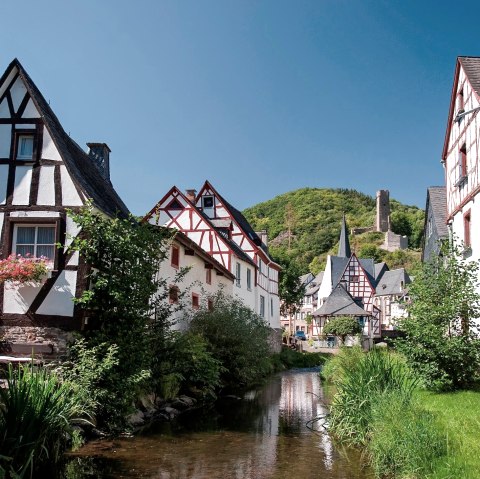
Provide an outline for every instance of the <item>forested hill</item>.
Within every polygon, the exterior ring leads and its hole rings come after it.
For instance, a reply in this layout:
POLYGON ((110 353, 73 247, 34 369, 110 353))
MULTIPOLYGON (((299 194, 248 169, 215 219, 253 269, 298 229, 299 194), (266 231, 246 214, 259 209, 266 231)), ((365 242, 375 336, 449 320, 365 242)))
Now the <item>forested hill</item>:
MULTIPOLYGON (((322 269, 327 253, 335 253, 338 241, 342 216, 345 212, 349 228, 369 227, 375 224, 376 204, 375 198, 351 189, 331 189, 303 188, 277 196, 271 200, 249 207, 243 213, 256 231, 264 229, 268 232, 270 253, 277 261, 284 265, 292 261, 304 272, 310 270, 315 273, 322 269)), ((391 267, 405 266, 413 268, 419 257, 419 253, 414 251, 387 253, 377 248, 384 240, 384 233, 367 232, 362 234, 350 235, 351 248, 361 257, 373 257, 377 260, 387 260, 391 267)), ((424 222, 424 211, 417 207, 404 205, 397 201, 390 199, 392 230, 396 233, 409 236, 409 247, 413 250, 420 248, 424 222)))

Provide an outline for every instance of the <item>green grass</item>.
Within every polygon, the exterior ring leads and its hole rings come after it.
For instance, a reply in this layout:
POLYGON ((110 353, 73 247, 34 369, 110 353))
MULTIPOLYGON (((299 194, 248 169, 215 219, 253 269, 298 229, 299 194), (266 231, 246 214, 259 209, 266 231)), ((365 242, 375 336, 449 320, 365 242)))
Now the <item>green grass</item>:
POLYGON ((455 479, 459 478, 466 479, 472 479, 480 477, 480 391, 464 391, 453 393, 434 394, 423 391, 416 393, 424 408, 436 414, 439 421, 444 427, 448 435, 450 448, 448 456, 438 461, 434 468, 434 472, 427 479, 455 479))
POLYGON ((327 359, 331 355, 327 353, 320 353, 302 352, 296 351, 286 347, 283 347, 280 353, 272 356, 271 360, 274 371, 279 371, 284 369, 303 368, 310 368, 319 366, 324 364, 327 359))

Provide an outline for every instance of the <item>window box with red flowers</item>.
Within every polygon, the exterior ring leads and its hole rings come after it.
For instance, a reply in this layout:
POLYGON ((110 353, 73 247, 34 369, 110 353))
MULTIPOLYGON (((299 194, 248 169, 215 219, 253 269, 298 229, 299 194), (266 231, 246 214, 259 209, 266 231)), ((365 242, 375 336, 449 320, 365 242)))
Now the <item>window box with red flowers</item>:
POLYGON ((0 283, 8 282, 17 285, 25 284, 30 285, 35 285, 43 282, 49 277, 51 268, 50 269, 51 263, 47 258, 42 257, 38 258, 27 255, 24 257, 20 255, 15 255, 11 254, 7 259, 0 260, 0 283))

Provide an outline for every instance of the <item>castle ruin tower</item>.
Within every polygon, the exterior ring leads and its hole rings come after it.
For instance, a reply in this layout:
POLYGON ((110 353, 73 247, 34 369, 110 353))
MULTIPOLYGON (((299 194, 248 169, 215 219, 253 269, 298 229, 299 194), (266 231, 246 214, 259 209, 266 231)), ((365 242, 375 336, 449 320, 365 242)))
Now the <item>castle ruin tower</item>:
POLYGON ((376 221, 375 230, 378 232, 387 232, 389 229, 390 217, 389 190, 379 190, 376 194, 376 221))

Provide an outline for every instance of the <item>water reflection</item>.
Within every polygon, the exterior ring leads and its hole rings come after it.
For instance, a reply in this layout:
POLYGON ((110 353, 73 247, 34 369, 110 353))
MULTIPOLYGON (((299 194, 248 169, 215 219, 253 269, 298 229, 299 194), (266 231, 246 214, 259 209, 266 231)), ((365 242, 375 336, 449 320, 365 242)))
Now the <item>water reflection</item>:
POLYGON ((323 432, 321 421, 313 424, 317 432, 313 432, 305 426, 309 420, 326 412, 321 399, 322 391, 317 371, 296 371, 284 373, 274 378, 263 388, 246 394, 242 401, 229 400, 218 403, 215 408, 182 416, 178 422, 158 426, 144 436, 113 441, 101 441, 90 443, 72 456, 64 476, 70 479, 80 479, 89 477, 108 478, 208 479, 273 479, 297 476, 304 478, 361 479, 370 477, 361 464, 361 456, 355 451, 340 451, 333 445, 329 436, 323 432))

